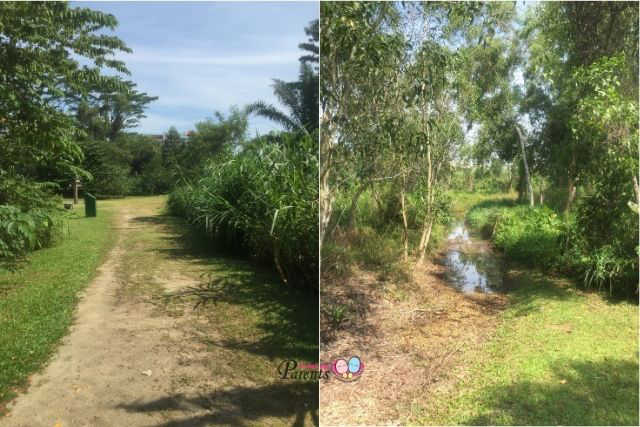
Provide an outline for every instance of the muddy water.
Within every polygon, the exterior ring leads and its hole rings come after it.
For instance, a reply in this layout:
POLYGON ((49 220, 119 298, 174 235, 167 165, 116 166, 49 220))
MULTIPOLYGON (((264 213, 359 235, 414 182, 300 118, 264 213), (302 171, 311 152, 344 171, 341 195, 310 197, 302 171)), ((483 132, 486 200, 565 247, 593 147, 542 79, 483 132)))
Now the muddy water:
POLYGON ((447 268, 445 276, 448 283, 452 286, 465 293, 476 292, 488 293, 499 291, 503 285, 503 267, 502 262, 498 255, 494 252, 486 241, 470 233, 463 221, 457 221, 447 238, 448 242, 446 251, 444 255, 444 263, 447 268))

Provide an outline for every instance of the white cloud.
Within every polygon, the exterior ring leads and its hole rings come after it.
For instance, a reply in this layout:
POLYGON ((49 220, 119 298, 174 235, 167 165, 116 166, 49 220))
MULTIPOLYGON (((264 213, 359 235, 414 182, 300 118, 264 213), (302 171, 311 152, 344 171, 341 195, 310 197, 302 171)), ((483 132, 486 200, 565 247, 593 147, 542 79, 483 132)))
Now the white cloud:
MULTIPOLYGON (((193 66, 186 66, 182 64, 166 63, 134 62, 128 67, 132 72, 131 78, 138 83, 138 89, 160 98, 149 105, 147 112, 148 118, 142 120, 138 130, 145 133, 155 133, 166 132, 169 126, 174 125, 181 131, 192 129, 195 123, 213 115, 216 110, 226 114, 231 106, 243 107, 248 104, 259 100, 278 105, 271 86, 273 76, 288 81, 297 79, 297 66, 277 65, 258 67, 234 66, 224 67, 208 64, 193 66)), ((273 123, 253 117, 250 120, 250 132, 253 136, 256 129, 263 133, 278 128, 273 123)))
POLYGON ((272 102, 274 98, 271 86, 271 80, 264 77, 255 77, 245 76, 240 73, 230 74, 225 77, 214 76, 203 73, 194 73, 185 79, 183 73, 174 73, 166 71, 157 77, 163 80, 163 84, 154 84, 144 90, 159 95, 159 99, 153 103, 154 106, 180 108, 199 108, 214 109, 224 105, 234 105, 241 106, 262 99, 272 102), (154 93, 154 88, 158 93, 154 93))
POLYGON ((133 54, 121 54, 118 58, 128 63, 163 64, 188 65, 240 66, 250 66, 296 64, 300 56, 300 52, 295 50, 287 51, 277 51, 265 53, 257 53, 246 55, 221 55, 213 54, 209 51, 197 51, 190 49, 184 49, 167 54, 165 50, 156 50, 138 47, 133 47, 133 54))
POLYGON ((164 133, 168 131, 169 127, 175 126, 181 133, 194 128, 194 122, 191 120, 176 118, 174 114, 170 116, 153 113, 147 113, 145 118, 140 120, 140 125, 135 130, 145 133, 158 134, 164 133))

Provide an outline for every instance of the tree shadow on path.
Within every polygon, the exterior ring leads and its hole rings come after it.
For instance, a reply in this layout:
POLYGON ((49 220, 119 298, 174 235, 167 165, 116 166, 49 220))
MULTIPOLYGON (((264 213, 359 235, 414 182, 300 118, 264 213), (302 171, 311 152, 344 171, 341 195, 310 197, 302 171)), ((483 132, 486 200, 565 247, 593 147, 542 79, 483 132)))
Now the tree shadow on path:
POLYGON ((196 271, 204 272, 197 284, 171 294, 167 298, 183 298, 202 309, 216 332, 198 337, 209 347, 219 347, 226 354, 244 354, 262 357, 269 360, 242 357, 237 360, 249 360, 253 363, 273 366, 273 377, 263 377, 271 374, 271 369, 264 366, 255 366, 261 371, 255 379, 250 372, 239 373, 238 383, 196 396, 176 393, 157 400, 119 404, 118 408, 131 412, 167 413, 172 420, 160 425, 171 426, 237 425, 272 423, 274 418, 281 422, 288 418, 296 426, 311 422, 318 426, 318 384, 314 381, 279 380, 276 368, 282 360, 291 360, 316 362, 318 358, 318 293, 312 289, 300 289, 284 285, 272 271, 237 257, 232 257, 215 248, 202 232, 195 230, 179 218, 165 215, 133 217, 132 223, 152 225, 160 232, 159 243, 148 249, 168 260, 182 259, 196 271), (175 419, 169 414, 174 411, 184 411, 189 418, 183 419, 176 414, 175 419), (236 327, 244 322, 246 327, 236 327))
POLYGON ((215 425, 228 425, 241 426, 262 421, 265 424, 269 422, 268 418, 287 418, 293 416, 292 426, 303 426, 309 418, 313 425, 318 426, 318 404, 317 383, 310 383, 291 382, 274 384, 260 387, 237 387, 194 397, 187 397, 181 394, 177 394, 151 401, 117 405, 119 408, 131 413, 170 413, 176 411, 192 412, 197 414, 180 419, 158 424, 158 427, 195 427, 215 425))
POLYGON ((157 216, 133 218, 133 222, 148 223, 159 225, 165 234, 162 238, 168 245, 153 249, 170 259, 180 258, 188 260, 202 268, 207 273, 202 276, 200 283, 187 289, 183 294, 194 296, 194 304, 224 303, 245 307, 261 314, 256 326, 262 333, 262 339, 250 342, 240 337, 223 339, 208 343, 266 356, 272 359, 299 359, 316 361, 318 356, 318 293, 311 289, 300 289, 283 284, 273 272, 261 266, 250 264, 247 260, 226 255, 212 246, 203 234, 195 231, 180 219, 172 216, 161 215, 157 216))

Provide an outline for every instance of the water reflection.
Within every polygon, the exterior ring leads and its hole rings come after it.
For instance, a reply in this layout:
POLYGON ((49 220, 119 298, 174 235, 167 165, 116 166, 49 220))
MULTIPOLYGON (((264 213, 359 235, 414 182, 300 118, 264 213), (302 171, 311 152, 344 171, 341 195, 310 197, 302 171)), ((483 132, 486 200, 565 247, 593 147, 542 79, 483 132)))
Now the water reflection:
POLYGON ((467 242, 470 240, 469 233, 464 223, 457 223, 454 227, 450 234, 449 233, 448 240, 451 241, 458 240, 462 242, 467 242))
POLYGON ((445 259, 445 263, 447 267, 447 280, 458 289, 463 292, 484 292, 489 293, 500 289, 502 285, 502 266, 500 260, 483 240, 473 240, 463 222, 456 224, 448 237, 449 245, 445 259))

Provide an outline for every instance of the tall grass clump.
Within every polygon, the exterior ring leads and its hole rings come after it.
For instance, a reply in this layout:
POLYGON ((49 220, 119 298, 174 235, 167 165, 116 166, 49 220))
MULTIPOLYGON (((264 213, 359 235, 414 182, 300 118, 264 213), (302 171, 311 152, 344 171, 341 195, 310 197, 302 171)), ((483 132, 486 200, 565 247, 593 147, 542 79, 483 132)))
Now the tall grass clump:
POLYGON ((561 255, 561 249, 562 221, 555 212, 546 207, 537 207, 532 209, 526 206, 516 205, 510 200, 480 202, 468 212, 466 219, 468 224, 473 228, 482 232, 486 237, 490 237, 498 248, 502 249, 508 257, 531 266, 553 267, 561 255))
POLYGON ((574 278, 585 287, 606 290, 611 294, 632 294, 638 290, 638 274, 637 215, 626 207, 618 212, 609 212, 614 217, 620 218, 615 223, 609 222, 604 214, 597 216, 597 212, 605 212, 599 204, 607 203, 594 196, 585 197, 579 201, 575 212, 563 217, 547 206, 540 206, 533 208, 507 201, 484 201, 471 208, 466 216, 466 221, 472 228, 479 230, 511 259, 530 266, 556 270, 574 278))
POLYGON ((225 154, 209 161, 203 176, 195 183, 178 188, 172 192, 169 198, 169 209, 172 214, 184 217, 190 222, 205 231, 215 245, 247 253, 254 258, 269 261, 277 271, 283 282, 303 286, 317 287, 318 250, 317 213, 318 188, 317 183, 317 139, 312 135, 297 133, 281 133, 277 137, 257 138, 251 141, 239 152, 225 154))
POLYGON ((492 236, 496 245, 504 250, 509 257, 524 263, 548 268, 554 266, 561 256, 562 221, 555 212, 546 207, 538 207, 531 209, 526 206, 519 206, 503 210, 500 215, 496 217, 495 231, 492 236))
POLYGON ((587 195, 578 201, 574 214, 570 217, 566 227, 565 248, 565 260, 575 274, 579 274, 587 287, 605 289, 612 293, 621 290, 629 294, 637 294, 639 277, 638 212, 629 208, 622 197, 613 197, 603 192, 596 191, 592 194, 587 195))

